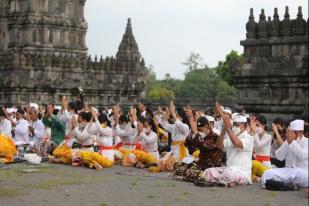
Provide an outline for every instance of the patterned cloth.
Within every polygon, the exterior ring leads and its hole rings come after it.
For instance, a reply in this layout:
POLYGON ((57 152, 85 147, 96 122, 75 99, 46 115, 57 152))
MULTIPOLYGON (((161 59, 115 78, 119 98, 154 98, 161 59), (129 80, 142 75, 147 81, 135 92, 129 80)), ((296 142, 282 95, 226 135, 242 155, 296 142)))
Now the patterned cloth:
POLYGON ((203 170, 195 163, 190 164, 180 163, 176 163, 174 166, 173 177, 179 180, 189 182, 194 182, 203 174, 203 170))
POLYGON ((250 183, 244 175, 239 172, 228 167, 216 167, 214 168, 210 168, 205 170, 204 173, 204 177, 206 181, 220 183, 227 184, 231 183, 235 183, 239 185, 243 185, 250 184, 250 183))
POLYGON ((191 134, 187 139, 186 138, 185 145, 188 149, 190 154, 193 154, 196 150, 200 150, 199 159, 197 163, 202 170, 213 167, 217 167, 221 166, 222 163, 223 151, 216 146, 216 142, 218 137, 218 135, 214 133, 209 134, 205 137, 203 139, 199 133, 195 134, 191 134))

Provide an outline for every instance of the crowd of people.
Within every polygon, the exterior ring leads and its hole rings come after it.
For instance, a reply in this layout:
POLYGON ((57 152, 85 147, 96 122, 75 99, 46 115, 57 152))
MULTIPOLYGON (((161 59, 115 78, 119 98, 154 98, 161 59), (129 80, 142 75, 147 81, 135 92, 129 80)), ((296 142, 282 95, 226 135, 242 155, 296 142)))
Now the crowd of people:
POLYGON ((82 101, 82 99, 72 102, 63 97, 60 106, 31 103, 24 107, 1 107, 0 112, 0 158, 2 163, 13 163, 27 160, 31 162, 31 158, 38 157, 40 161, 68 164, 77 167, 85 165, 91 168, 100 169, 120 165, 141 168, 148 168, 149 172, 170 172, 176 179, 192 182, 198 186, 211 187, 215 186, 226 187, 233 187, 237 185, 247 185, 259 180, 264 188, 272 190, 296 190, 300 188, 308 188, 308 116, 299 117, 287 122, 279 117, 269 123, 263 114, 247 114, 243 111, 238 112, 217 103, 211 108, 206 111, 195 110, 189 106, 183 107, 176 107, 172 100, 168 105, 154 109, 148 105, 141 103, 135 107, 127 109, 117 105, 111 108, 98 109, 82 101))

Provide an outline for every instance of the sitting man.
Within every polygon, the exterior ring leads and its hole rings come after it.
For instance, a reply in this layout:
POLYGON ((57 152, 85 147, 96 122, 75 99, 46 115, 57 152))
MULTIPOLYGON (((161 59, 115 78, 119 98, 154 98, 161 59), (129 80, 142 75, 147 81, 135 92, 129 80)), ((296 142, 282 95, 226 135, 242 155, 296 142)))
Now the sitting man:
POLYGON ((281 161, 285 160, 286 164, 284 168, 280 168, 270 169, 265 172, 262 177, 262 186, 266 186, 267 190, 269 185, 274 181, 276 181, 280 187, 280 181, 283 186, 290 184, 289 188, 292 190, 296 189, 298 187, 308 187, 308 138, 304 137, 303 133, 304 129, 304 120, 295 120, 290 123, 290 126, 287 130, 287 138, 281 146, 276 150, 275 154, 277 159, 281 161))
MULTIPOLYGON (((178 178, 183 178, 187 181, 196 181, 201 172, 208 168, 221 166, 221 162, 223 155, 223 151, 217 147, 216 143, 219 136, 213 132, 206 117, 202 116, 197 119, 197 125, 192 119, 190 123, 192 131, 190 135, 186 138, 185 145, 188 148, 190 156, 197 151, 199 151, 198 159, 197 161, 197 165, 191 164, 190 160, 187 165, 186 163, 176 164, 174 172, 174 176, 178 178)), ((187 157, 182 161, 186 162, 189 158, 187 157)))
POLYGON ((226 152, 226 167, 217 167, 206 169, 203 176, 206 181, 205 186, 227 186, 231 187, 237 185, 242 185, 251 184, 251 170, 252 164, 253 142, 253 137, 247 132, 246 128, 247 118, 243 115, 237 115, 233 120, 234 124, 233 128, 230 120, 228 116, 223 113, 221 105, 216 102, 216 109, 222 118, 224 123, 224 128, 217 141, 217 147, 224 149, 226 152), (229 138, 224 139, 224 135, 227 132, 229 138))

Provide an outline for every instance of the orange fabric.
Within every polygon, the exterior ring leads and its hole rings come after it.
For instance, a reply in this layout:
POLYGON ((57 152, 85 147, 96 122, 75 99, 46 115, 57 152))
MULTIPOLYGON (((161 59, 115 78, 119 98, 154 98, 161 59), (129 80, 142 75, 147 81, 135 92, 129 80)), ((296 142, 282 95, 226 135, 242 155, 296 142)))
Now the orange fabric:
POLYGON ((179 145, 179 159, 180 161, 185 157, 187 156, 187 150, 184 144, 184 141, 173 141, 172 144, 172 146, 176 146, 179 145))
POLYGON ((0 135, 0 160, 3 156, 3 159, 4 163, 9 163, 14 161, 14 157, 17 153, 15 144, 12 138, 8 137, 4 135, 0 135))

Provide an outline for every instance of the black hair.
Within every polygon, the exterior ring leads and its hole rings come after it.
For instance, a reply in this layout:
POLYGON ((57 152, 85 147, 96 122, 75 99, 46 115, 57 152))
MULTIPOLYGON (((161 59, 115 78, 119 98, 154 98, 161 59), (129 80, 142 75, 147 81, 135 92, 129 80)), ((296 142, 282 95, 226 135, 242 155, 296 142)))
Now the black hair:
POLYGON ((77 102, 75 102, 77 106, 77 107, 78 110, 82 110, 84 107, 84 98, 82 93, 79 93, 79 95, 77 97, 80 99, 75 101, 77 102))
POLYGON ((302 115, 301 119, 305 121, 305 122, 309 122, 309 115, 307 114, 303 114, 305 115, 302 115))
POLYGON ((267 126, 267 120, 265 116, 261 114, 260 114, 256 116, 256 120, 258 121, 263 125, 264 125, 266 131, 268 127, 267 126))
POLYGON ((53 111, 53 115, 57 115, 59 111, 59 109, 54 109, 53 111))
POLYGON ((276 117, 278 118, 275 118, 273 123, 276 124, 280 125, 282 127, 286 127, 286 122, 280 117, 276 117))
POLYGON ((154 132, 158 132, 156 130, 156 127, 154 121, 152 117, 147 117, 149 118, 145 117, 142 117, 142 116, 137 120, 143 124, 146 122, 148 123, 148 126, 149 124, 151 128, 154 132))
POLYGON ((6 115, 2 108, 0 110, 0 117, 5 117, 6 119, 6 115))
POLYGON ((26 114, 25 113, 24 110, 20 109, 18 109, 17 112, 18 113, 22 115, 26 114))
POLYGON ((88 122, 90 122, 92 116, 90 112, 86 112, 84 111, 80 113, 79 112, 79 116, 80 116, 82 120, 84 120, 88 122))
POLYGON ((153 118, 154 116, 153 111, 148 107, 146 107, 146 116, 149 117, 153 118))
POLYGON ((182 118, 182 122, 188 125, 190 129, 190 127, 189 119, 186 113, 182 107, 178 107, 176 110, 177 114, 182 118))
POLYGON ((121 124, 125 122, 126 123, 130 122, 129 121, 129 119, 127 115, 123 114, 119 116, 119 123, 121 124))
POLYGON ((69 102, 68 105, 69 108, 73 110, 74 110, 74 111, 77 115, 78 111, 78 108, 76 102, 69 102))
POLYGON ((102 113, 98 116, 99 123, 100 121, 101 125, 102 123, 106 123, 107 126, 111 127, 111 124, 106 114, 102 113))

